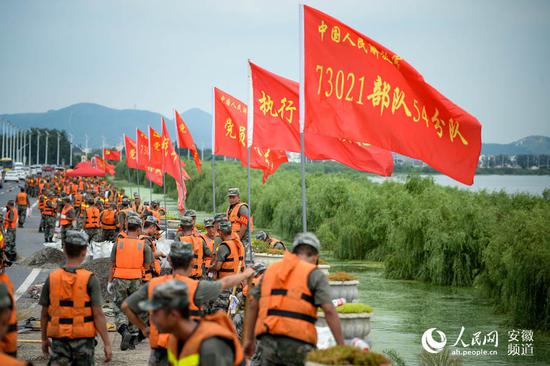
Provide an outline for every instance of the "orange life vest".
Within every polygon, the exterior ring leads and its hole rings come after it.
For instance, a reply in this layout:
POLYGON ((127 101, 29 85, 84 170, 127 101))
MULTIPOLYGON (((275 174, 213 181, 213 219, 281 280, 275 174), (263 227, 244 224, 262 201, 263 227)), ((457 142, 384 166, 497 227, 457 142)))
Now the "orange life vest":
POLYGON ((193 244, 194 259, 195 259, 191 276, 192 277, 200 278, 202 275, 202 271, 204 254, 203 245, 203 241, 200 237, 192 235, 184 235, 179 238, 180 242, 191 243, 193 244))
POLYGON ((0 365, 7 366, 24 366, 29 365, 29 363, 25 361, 19 360, 15 358, 5 354, 0 353, 0 365))
POLYGON ((29 204, 27 193, 23 192, 19 192, 16 196, 16 204, 19 206, 28 206, 29 204))
POLYGON ((69 204, 64 206, 61 212, 61 215, 64 216, 60 218, 60 226, 66 226, 71 224, 73 220, 72 219, 68 219, 67 216, 68 212, 74 208, 69 204))
POLYGON ((8 208, 4 218, 4 228, 7 229, 16 229, 18 218, 18 214, 16 209, 14 208, 8 208), (13 214, 13 220, 8 219, 11 211, 13 214))
POLYGON ((42 193, 45 183, 41 182, 40 182, 38 186, 39 186, 39 194, 43 194, 42 193))
POLYGON ((77 192, 73 194, 74 202, 74 206, 79 207, 81 206, 83 199, 83 195, 77 192))
POLYGON ((100 226, 99 217, 100 213, 98 208, 94 206, 92 206, 86 209, 86 219, 84 225, 84 229, 99 228, 100 226))
POLYGON ((42 214, 48 216, 54 216, 56 215, 55 210, 55 200, 51 200, 51 207, 48 207, 47 202, 48 204, 48 200, 47 197, 44 201, 44 206, 42 210, 42 214))
POLYGON ((208 269, 210 267, 212 259, 212 255, 214 254, 214 241, 207 236, 208 235, 201 233, 199 233, 196 235, 203 239, 211 253, 208 257, 205 253, 204 256, 204 261, 205 267, 208 269))
MULTIPOLYGON (((154 278, 148 283, 148 298, 152 299, 153 290, 157 286, 167 281, 175 279, 185 283, 188 288, 188 293, 190 316, 193 319, 198 320, 203 315, 201 310, 194 302, 196 290, 200 281, 181 275, 173 274, 154 278)), ((155 325, 150 320, 150 332, 149 339, 151 348, 167 348, 169 333, 159 333, 155 325)))
POLYGON ((314 297, 308 286, 308 278, 310 274, 317 266, 303 261, 295 255, 287 251, 284 255, 283 260, 273 263, 265 271, 262 283, 258 317, 255 328, 257 337, 266 334, 270 334, 292 338, 315 346, 317 342, 317 335, 315 324, 317 317, 317 307, 314 303, 314 297))
POLYGON ((220 245, 225 245, 230 249, 230 253, 225 259, 222 263, 220 270, 218 272, 218 278, 223 278, 235 274, 239 271, 239 264, 240 262, 241 272, 244 268, 244 247, 240 240, 236 239, 230 239, 221 243, 220 245))
POLYGON ((160 222, 161 218, 160 212, 158 210, 154 210, 152 209, 150 210, 153 216, 160 222))
POLYGON ((167 347, 169 365, 173 366, 188 365, 197 365, 201 364, 200 359, 200 352, 201 346, 204 341, 213 337, 217 337, 225 339, 231 342, 233 346, 234 357, 233 362, 233 366, 243 365, 245 361, 244 358, 243 350, 234 327, 231 321, 223 311, 219 311, 211 315, 205 316, 200 322, 190 338, 186 340, 180 352, 178 354, 178 339, 174 336, 170 334, 167 347))
POLYGON ((38 207, 41 212, 42 212, 45 206, 45 201, 46 203, 47 197, 44 195, 40 195, 38 201, 38 207))
POLYGON ((115 230, 117 227, 115 223, 116 222, 115 217, 115 211, 111 209, 107 209, 102 212, 101 217, 101 226, 103 230, 115 230))
POLYGON ((274 238, 269 238, 269 244, 268 242, 269 248, 274 249, 277 244, 281 244, 285 250, 286 248, 286 247, 282 241, 278 239, 274 238))
POLYGON ((249 217, 246 222, 242 222, 243 218, 239 217, 239 211, 242 206, 248 207, 247 203, 239 202, 232 207, 228 208, 227 212, 227 216, 232 225, 232 232, 237 233, 240 229, 242 225, 250 224, 250 230, 253 231, 253 220, 249 217))
POLYGON ((113 276, 114 278, 129 279, 139 279, 143 278, 144 272, 143 264, 144 260, 144 252, 145 242, 140 239, 125 237, 126 238, 119 239, 116 244, 116 258, 113 276))
POLYGON ((54 338, 68 338, 72 339, 85 338, 93 338, 96 334, 96 329, 94 323, 91 298, 87 288, 92 272, 82 269, 77 269, 75 274, 60 268, 50 273, 49 279, 50 287, 50 304, 48 308, 48 312, 49 318, 47 328, 47 336, 54 338))
POLYGON ((159 259, 154 257, 156 252, 156 245, 155 240, 151 237, 146 235, 142 235, 139 237, 148 243, 149 243, 153 256, 153 267, 154 268, 145 270, 144 275, 144 281, 148 282, 149 281, 153 278, 153 269, 157 276, 160 275, 161 269, 160 261, 159 259))
POLYGON ((8 275, 4 272, 5 273, 0 274, 0 283, 5 284, 8 290, 9 295, 12 301, 12 309, 10 317, 8 321, 8 328, 4 338, 0 340, 0 352, 9 353, 15 353, 17 350, 17 320, 15 304, 14 292, 13 285, 8 275))

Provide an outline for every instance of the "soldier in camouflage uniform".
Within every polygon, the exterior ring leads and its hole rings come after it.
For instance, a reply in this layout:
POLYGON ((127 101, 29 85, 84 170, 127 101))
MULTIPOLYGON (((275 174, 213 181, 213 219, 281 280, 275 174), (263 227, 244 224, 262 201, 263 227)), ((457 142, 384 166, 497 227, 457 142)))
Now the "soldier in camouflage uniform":
POLYGON ((105 362, 110 361, 112 354, 110 341, 107 331, 105 315, 102 310, 103 300, 98 279, 92 273, 88 279, 86 288, 80 288, 75 285, 78 278, 90 273, 80 267, 86 255, 88 240, 87 235, 83 231, 67 230, 64 249, 67 259, 66 265, 59 269, 51 272, 44 284, 39 302, 42 307, 41 319, 42 337, 42 350, 45 355, 49 355, 51 348, 51 355, 49 364, 62 366, 74 365, 91 366, 96 364, 94 355, 97 342, 95 338, 96 333, 101 336, 104 346, 105 362), (91 320, 87 320, 83 323, 77 324, 74 320, 80 318, 80 311, 73 308, 74 301, 79 300, 69 296, 74 295, 81 297, 86 296, 90 298, 91 320), (69 321, 64 324, 72 324, 71 327, 79 327, 81 333, 91 332, 94 336, 75 338, 71 336, 71 329, 65 334, 66 329, 56 326, 57 321, 61 322, 64 318, 69 321), (69 304, 60 305, 64 301, 69 304), (55 306, 51 306, 52 302, 56 302, 55 306))
POLYGON ((55 228, 56 218, 56 204, 57 200, 55 199, 55 195, 50 191, 47 198, 45 198, 44 208, 42 214, 44 226, 44 234, 45 242, 53 242, 53 237, 55 228))
POLYGON ((14 200, 9 200, 6 205, 7 211, 4 218, 4 225, 5 231, 4 235, 5 251, 7 257, 11 262, 15 262, 17 257, 16 248, 16 231, 17 217, 17 213, 14 207, 14 200))
POLYGON ((116 327, 122 338, 120 347, 122 351, 135 348, 132 341, 139 334, 138 330, 127 318, 121 309, 122 302, 130 295, 139 289, 142 285, 144 272, 149 269, 153 262, 153 257, 151 249, 143 240, 138 241, 137 244, 132 244, 134 240, 138 239, 141 232, 142 222, 140 218, 136 215, 128 215, 126 220, 128 232, 126 236, 117 240, 111 252, 112 270, 109 274, 109 282, 107 288, 108 293, 113 295, 115 322, 116 327), (144 260, 140 263, 137 262, 141 255, 144 260))

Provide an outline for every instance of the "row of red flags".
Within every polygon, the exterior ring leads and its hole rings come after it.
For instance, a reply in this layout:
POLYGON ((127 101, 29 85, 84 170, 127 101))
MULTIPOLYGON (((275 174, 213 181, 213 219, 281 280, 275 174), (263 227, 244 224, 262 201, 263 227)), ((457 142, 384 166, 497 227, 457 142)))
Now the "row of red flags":
MULTIPOLYGON (((481 126, 477 119, 452 102, 428 84, 416 70, 398 55, 383 46, 332 17, 304 4, 301 17, 303 26, 301 38, 303 85, 273 73, 250 62, 252 106, 248 105, 218 88, 214 88, 213 123, 214 133, 213 154, 239 159, 243 165, 247 165, 249 150, 251 168, 263 170, 263 182, 283 163, 287 162, 287 152, 301 152, 300 133, 303 133, 305 156, 313 160, 334 160, 358 170, 389 176, 393 170, 393 151, 425 162, 437 170, 465 184, 472 184, 481 147, 481 126)), ((148 136, 138 129, 136 141, 126 136, 125 141, 128 167, 145 170, 147 178, 159 185, 163 184, 163 174, 167 173, 175 179, 184 196, 185 180, 189 178, 174 148, 163 118, 161 135, 150 127, 148 136)), ((176 111, 175 116, 178 146, 190 150, 200 174, 201 162, 195 143, 182 117, 176 111)), ((105 149, 104 154, 106 160, 120 160, 118 151, 105 149)))

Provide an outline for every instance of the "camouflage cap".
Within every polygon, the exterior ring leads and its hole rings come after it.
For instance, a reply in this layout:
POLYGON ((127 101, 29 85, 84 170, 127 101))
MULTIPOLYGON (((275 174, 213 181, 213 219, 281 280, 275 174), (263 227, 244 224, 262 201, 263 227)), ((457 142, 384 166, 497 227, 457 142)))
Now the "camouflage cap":
POLYGON ((179 241, 173 241, 170 246, 170 251, 169 256, 172 257, 183 258, 181 257, 186 258, 194 256, 193 246, 191 243, 187 243, 179 241))
POLYGON ((193 221, 192 217, 188 216, 182 216, 180 220, 180 225, 186 227, 193 226, 193 221))
POLYGON ((224 220, 220 222, 220 230, 226 232, 230 230, 231 230, 232 226, 231 222, 228 220, 224 220))
POLYGON ((214 218, 205 218, 204 221, 204 225, 206 229, 206 227, 210 227, 214 226, 214 218))
POLYGON ((7 287, 4 283, 0 283, 0 310, 2 311, 13 308, 12 307, 12 300, 7 287))
POLYGON ((184 214, 184 216, 188 216, 194 218, 196 218, 197 214, 196 216, 196 211, 194 210, 186 210, 184 214))
POLYGON ((76 230, 68 230, 66 233, 65 242, 69 244, 81 246, 87 246, 88 244, 89 237, 84 231, 76 230))
POLYGON ((129 206, 130 203, 128 199, 126 198, 124 198, 121 203, 122 203, 123 206, 129 206))
POLYGON ((314 233, 310 232, 304 232, 306 233, 301 233, 297 234, 293 242, 292 246, 292 250, 294 253, 295 248, 300 245, 308 245, 314 248, 319 254, 321 247, 321 245, 318 239, 314 233))
POLYGON ((266 232, 265 231, 261 231, 256 234, 256 239, 261 240, 266 240, 268 236, 266 232))
POLYGON ((262 261, 259 261, 254 264, 252 268, 256 272, 256 276, 266 271, 267 267, 266 263, 262 261))
POLYGON ((140 195, 136 192, 133 194, 134 198, 140 198, 140 195))
POLYGON ((163 308, 180 309, 189 307, 188 288, 184 282, 177 280, 170 280, 155 287, 153 291, 152 298, 149 300, 141 301, 139 304, 139 308, 143 311, 154 311, 163 308))
POLYGON ((145 222, 146 223, 154 224, 155 225, 160 229, 159 220, 155 217, 156 216, 150 215, 146 217, 145 222))
POLYGON ((224 213, 218 213, 214 215, 214 222, 217 223, 221 222, 222 221, 227 219, 227 215, 224 213))
POLYGON ((138 217, 140 216, 134 215, 128 215, 127 219, 127 223, 129 224, 141 226, 142 224, 142 220, 138 217))
POLYGON ((238 196, 240 195, 240 191, 239 188, 229 188, 228 191, 227 196, 238 196))

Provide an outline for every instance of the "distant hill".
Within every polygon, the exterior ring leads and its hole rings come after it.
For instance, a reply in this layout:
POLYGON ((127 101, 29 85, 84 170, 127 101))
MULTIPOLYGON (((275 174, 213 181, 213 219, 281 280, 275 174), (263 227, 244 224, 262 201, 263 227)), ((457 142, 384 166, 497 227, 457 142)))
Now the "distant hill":
MULTIPOLYGON (((144 110, 125 109, 119 110, 92 103, 79 103, 57 110, 50 110, 44 113, 31 113, 9 114, 0 115, 0 119, 6 119, 23 128, 31 127, 52 128, 63 129, 74 135, 74 143, 84 145, 86 133, 88 137, 89 147, 99 147, 102 143, 102 135, 106 138, 107 144, 112 145, 120 142, 121 137, 125 133, 135 138, 135 129, 140 127, 145 133, 149 124, 160 132, 161 124, 161 114, 144 110)), ((199 148, 204 144, 206 148, 211 146, 211 115, 203 110, 195 108, 182 112, 182 117, 188 126, 199 148)), ((164 117, 172 138, 175 138, 175 128, 173 118, 164 117)))
MULTIPOLYGON (((129 109, 119 110, 92 103, 79 103, 57 110, 52 110, 42 113, 0 114, 0 118, 9 120, 22 127, 35 127, 63 129, 73 134, 76 144, 84 144, 84 134, 88 134, 90 147, 99 147, 102 143, 102 135, 106 138, 108 144, 118 143, 124 132, 135 137, 135 129, 140 128, 145 132, 149 124, 159 129, 161 114, 145 110, 129 109)), ((493 155, 503 154, 508 155, 528 154, 541 155, 550 155, 550 137, 542 136, 529 136, 508 144, 484 143, 482 147, 482 154, 493 155)), ((183 112, 182 116, 189 128, 199 148, 204 144, 204 148, 211 148, 212 138, 211 114, 198 108, 193 108, 183 112)), ((175 138, 175 129, 173 119, 165 117, 172 138, 175 138)))
POLYGON ((529 136, 508 144, 485 143, 482 147, 482 154, 489 155, 523 155, 527 154, 536 155, 550 155, 550 137, 542 136, 529 136))

